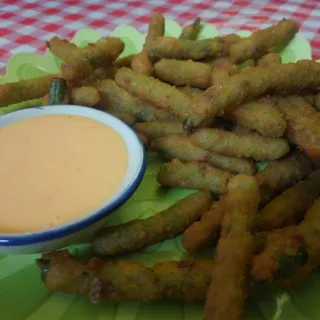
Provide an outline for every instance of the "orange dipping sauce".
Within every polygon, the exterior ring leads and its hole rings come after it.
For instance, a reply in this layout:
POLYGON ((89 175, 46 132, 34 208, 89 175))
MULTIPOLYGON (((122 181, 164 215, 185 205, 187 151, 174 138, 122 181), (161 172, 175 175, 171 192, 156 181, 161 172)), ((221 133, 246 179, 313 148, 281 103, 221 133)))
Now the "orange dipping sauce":
POLYGON ((72 115, 46 115, 28 119, 0 128, 0 153, 1 157, 0 174, 0 233, 11 233, 39 231, 60 225, 82 217, 101 206, 114 195, 122 183, 128 167, 128 152, 124 140, 114 129, 90 118, 72 115))

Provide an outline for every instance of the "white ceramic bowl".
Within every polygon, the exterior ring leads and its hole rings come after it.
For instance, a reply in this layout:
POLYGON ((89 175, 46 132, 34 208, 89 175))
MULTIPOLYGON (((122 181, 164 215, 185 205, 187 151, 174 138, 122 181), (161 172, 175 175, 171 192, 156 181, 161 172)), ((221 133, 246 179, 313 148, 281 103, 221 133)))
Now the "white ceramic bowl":
MULTIPOLYGON (((139 185, 143 177, 146 166, 146 157, 143 144, 133 130, 122 121, 107 113, 94 109, 80 106, 70 105, 59 105, 57 106, 35 107, 17 111, 0 116, 0 127, 29 118, 46 115, 62 115, 66 114, 82 116, 93 119, 107 125, 117 131, 123 139, 128 150, 128 154, 129 158, 127 171, 121 185, 112 198, 94 211, 70 223, 53 228, 38 232, 26 233, 14 233, 6 234, 0 233, 0 252, 20 254, 45 252, 62 248, 89 238, 100 228, 104 225, 109 214, 124 203, 134 192, 139 185)), ((17 202, 19 197, 17 194, 17 202)))

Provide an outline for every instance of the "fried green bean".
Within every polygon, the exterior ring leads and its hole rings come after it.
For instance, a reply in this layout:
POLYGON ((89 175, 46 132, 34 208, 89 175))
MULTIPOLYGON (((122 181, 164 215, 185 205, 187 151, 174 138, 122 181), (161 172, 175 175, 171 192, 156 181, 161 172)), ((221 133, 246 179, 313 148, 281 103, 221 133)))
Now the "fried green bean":
MULTIPOLYGON (((90 107, 94 106, 98 104, 100 100, 100 96, 99 92, 95 87, 87 86, 80 86, 82 87, 69 88, 69 90, 65 92, 63 101, 61 103, 67 104, 69 103, 77 105, 91 106, 90 107)), ((49 93, 42 98, 42 105, 50 105, 49 98, 49 93)))
MULTIPOLYGON (((264 204, 270 200, 273 196, 302 179, 310 173, 312 169, 312 164, 310 160, 299 152, 283 159, 271 162, 268 167, 256 174, 256 179, 259 186, 260 200, 260 204, 264 204)), ((202 215, 200 220, 194 223, 189 227, 185 231, 182 238, 183 247, 190 253, 196 252, 208 246, 216 241, 220 232, 221 222, 225 211, 224 198, 222 198, 218 201, 213 203, 210 209, 202 215)))
POLYGON ((184 162, 193 161, 205 161, 210 163, 218 168, 227 170, 233 173, 245 173, 249 175, 253 175, 256 169, 254 163, 250 160, 239 158, 225 156, 218 154, 209 152, 194 144, 188 136, 176 135, 171 135, 160 137, 151 141, 150 145, 150 149, 158 152, 167 160, 171 160, 176 158, 184 162))
POLYGON ((227 108, 234 108, 250 100, 252 100, 264 94, 272 92, 297 94, 303 90, 311 90, 320 87, 320 64, 312 60, 301 60, 296 63, 283 64, 267 68, 257 67, 243 70, 237 74, 233 75, 221 85, 214 85, 210 87, 201 94, 193 98, 190 105, 185 123, 185 129, 189 130, 200 125, 205 119, 213 117, 222 112, 227 108))
POLYGON ((223 115, 228 119, 229 119, 235 123, 253 130, 255 130, 263 136, 273 138, 278 138, 284 135, 287 125, 287 124, 284 118, 277 108, 271 103, 261 101, 257 101, 249 102, 244 104, 238 108, 230 112, 227 112, 223 115))
POLYGON ((150 22, 149 20, 148 33, 147 31, 145 46, 146 46, 150 43, 155 40, 159 37, 163 36, 165 31, 165 19, 162 13, 158 12, 154 12, 151 17, 150 22))
MULTIPOLYGON (((245 61, 238 65, 236 66, 238 66, 238 70, 240 71, 247 70, 256 66, 256 64, 254 60, 253 59, 249 59, 245 61)), ((252 71, 256 69, 251 69, 252 71)))
POLYGON ((204 248, 209 246, 217 241, 220 234, 221 227, 221 223, 225 213, 226 206, 223 202, 225 198, 220 198, 220 200, 212 203, 212 205, 209 210, 204 213, 199 220, 190 225, 184 232, 182 238, 182 245, 185 250, 190 253, 194 253, 199 251, 204 248))
POLYGON ((134 115, 138 121, 146 121, 161 120, 165 121, 170 120, 176 121, 179 118, 165 109, 157 108, 154 106, 145 102, 138 98, 133 96, 128 92, 120 87, 112 80, 107 79, 97 83, 96 86, 101 96, 101 100, 99 104, 101 106, 107 111, 113 112, 128 113, 134 115))
POLYGON ((98 90, 94 87, 86 86, 76 88, 72 88, 70 97, 72 103, 78 105, 93 106, 98 104, 100 100, 100 95, 98 90))
POLYGON ((76 58, 79 53, 80 51, 81 53, 81 49, 74 44, 68 41, 69 40, 62 39, 56 36, 46 42, 46 45, 52 53, 64 61, 71 59, 76 58))
POLYGON ((201 89, 188 86, 184 86, 180 87, 177 87, 178 91, 179 90, 190 97, 193 97, 203 92, 203 90, 201 89))
POLYGON ((48 99, 48 105, 57 105, 62 103, 64 99, 66 94, 68 93, 68 89, 67 84, 65 79, 61 78, 53 78, 51 81, 49 90, 48 99))
POLYGON ((130 126, 133 126, 136 122, 137 120, 135 116, 131 114, 125 113, 114 112, 110 112, 108 113, 114 116, 124 122, 130 126))
POLYGON ((232 175, 230 172, 220 169, 214 167, 208 163, 204 162, 191 161, 191 162, 184 163, 177 159, 173 159, 173 160, 160 166, 159 172, 157 175, 157 180, 160 185, 167 187, 174 187, 188 189, 204 190, 219 194, 224 194, 226 191, 226 186, 228 181, 232 175))
POLYGON ((236 134, 237 135, 245 135, 249 134, 253 132, 253 130, 252 130, 247 127, 242 126, 237 124, 234 124, 231 129, 230 131, 236 134))
POLYGON ((298 96, 294 96, 286 98, 277 98, 277 104, 287 122, 287 128, 286 135, 289 140, 299 146, 299 148, 305 152, 312 160, 320 160, 320 117, 318 112, 304 99, 298 96))
POLYGON ((181 122, 173 121, 152 121, 148 122, 138 123, 134 126, 134 129, 138 132, 145 134, 150 140, 157 138, 171 135, 184 134, 184 132, 183 127, 181 122))
POLYGON ((194 60, 201 60, 210 57, 217 57, 226 54, 226 45, 221 37, 211 38, 213 39, 191 40, 179 39, 168 37, 158 37, 157 39, 149 43, 146 48, 149 56, 156 58, 163 58, 185 60, 191 59, 194 60))
MULTIPOLYGON (((90 107, 94 106, 98 104, 100 100, 100 96, 99 92, 95 87, 87 86, 80 86, 82 87, 69 88, 69 90, 65 92, 63 101, 61 103, 67 104, 69 103, 77 105, 91 106, 90 107)), ((50 105, 49 100, 49 93, 42 98, 42 105, 47 106, 45 105, 50 105)))
POLYGON ((140 74, 147 76, 151 76, 153 72, 153 66, 152 62, 149 57, 146 51, 142 51, 136 55, 132 58, 131 67, 131 68, 135 73, 140 74))
POLYGON ((306 180, 300 181, 295 184, 290 188, 287 189, 276 197, 263 208, 259 212, 256 218, 255 226, 257 230, 266 231, 281 228, 285 226, 295 224, 300 222, 309 208, 320 195, 320 171, 313 171, 306 180))
POLYGON ((223 67, 216 67, 218 68, 213 68, 211 75, 211 79, 210 81, 212 85, 221 85, 229 79, 231 75, 227 68, 223 67))
POLYGON ((218 239, 220 232, 222 219, 223 219, 227 206, 227 197, 223 197, 218 201, 213 203, 210 209, 202 215, 200 220, 195 222, 189 227, 184 231, 182 239, 182 244, 186 251, 193 253, 198 251, 214 243, 218 239))
POLYGON ((117 68, 125 67, 130 68, 132 60, 136 54, 130 54, 132 55, 128 55, 121 58, 116 59, 113 63, 113 67, 114 66, 117 68))
POLYGON ((0 84, 0 107, 25 101, 43 97, 45 95, 49 92, 50 85, 52 78, 60 78, 62 74, 51 74, 43 77, 28 79, 20 80, 16 82, 7 83, 3 84, 0 84))
POLYGON ((199 33, 201 29, 201 19, 198 17, 194 19, 194 20, 192 23, 187 25, 183 27, 182 31, 179 37, 179 39, 188 40, 195 40, 198 36, 199 33))
POLYGON ((124 48, 124 44, 122 40, 118 38, 112 37, 107 37, 99 39, 95 44, 88 44, 86 47, 82 48, 78 55, 74 58, 67 60, 63 63, 61 67, 63 75, 66 79, 71 82, 75 82, 80 81, 90 76, 94 71, 94 70, 103 66, 110 64, 120 55, 124 48))
POLYGON ((196 220, 200 218, 203 213, 209 208, 212 202, 211 196, 209 192, 196 192, 177 202, 169 208, 150 217, 145 219, 139 219, 131 221, 127 223, 112 227, 105 228, 99 231, 92 245, 94 253, 100 256, 114 256, 120 254, 136 251, 164 240, 172 238, 181 233, 196 220))
POLYGON ((146 101, 150 102, 158 107, 168 111, 177 115, 182 118, 185 118, 188 107, 190 103, 190 98, 186 95, 181 92, 177 89, 165 83, 154 78, 135 73, 131 69, 123 68, 118 71, 116 75, 115 80, 118 85, 132 94, 146 101))
POLYGON ((274 160, 280 158, 289 152, 290 148, 286 140, 279 138, 270 138, 261 136, 254 133, 246 135, 237 135, 234 133, 218 129, 204 128, 198 130, 190 136, 194 143, 207 150, 230 156, 252 158, 256 160, 274 160))
POLYGON ((302 223, 296 226, 291 226, 273 231, 264 234, 264 250, 254 258, 251 273, 252 278, 255 282, 268 283, 273 282, 285 286, 293 284, 297 281, 305 278, 314 268, 318 267, 320 263, 320 259, 319 255, 320 247, 319 235, 320 231, 320 198, 318 198, 308 211, 305 218, 302 223))
POLYGON ((212 67, 236 67, 237 70, 237 68, 231 61, 229 57, 226 56, 220 57, 212 59, 208 59, 203 62, 205 63, 212 67))
POLYGON ((255 59, 259 58, 270 51, 275 49, 281 46, 285 46, 295 35, 298 32, 299 28, 298 24, 294 21, 289 19, 283 19, 277 24, 269 27, 265 29, 258 30, 248 37, 240 40, 230 46, 229 51, 230 56, 231 60, 235 63, 239 63, 251 58, 255 59))
POLYGON ((259 202, 259 194, 258 185, 254 177, 250 177, 245 175, 239 175, 230 179, 228 185, 224 203, 227 207, 225 213, 222 223, 222 229, 216 252, 215 262, 204 308, 204 320, 219 319, 237 320, 243 318, 244 314, 244 303, 248 295, 250 272, 249 266, 252 262, 255 248, 255 244, 252 232, 259 202))
POLYGON ((147 53, 145 49, 148 43, 156 39, 156 38, 164 35, 165 23, 163 15, 160 13, 156 12, 151 15, 149 25, 145 43, 142 51, 138 54, 133 57, 131 64, 131 68, 134 72, 148 76, 151 76, 153 71, 153 66, 152 62, 147 53))
POLYGON ((155 75, 161 80, 176 86, 190 86, 199 88, 204 89, 208 88, 211 84, 211 76, 212 68, 205 63, 188 60, 162 59, 154 65, 155 75))
POLYGON ((161 300, 168 300, 189 302, 204 301, 209 284, 213 263, 209 261, 194 260, 176 261, 165 261, 157 263, 149 268, 142 264, 136 262, 123 260, 111 260, 107 261, 96 258, 92 258, 88 261, 82 261, 73 256, 67 250, 43 254, 41 258, 37 260, 37 264, 40 270, 42 280, 45 285, 50 291, 84 295, 88 296, 92 303, 97 303, 103 300, 120 301, 130 301, 149 302, 161 300))
POLYGON ((278 53, 268 53, 260 58, 257 63, 257 66, 264 67, 276 66, 282 63, 282 59, 280 54, 278 53))
MULTIPOLYGON (((71 100, 70 102, 70 95, 69 91, 71 90, 67 90, 64 95, 64 97, 61 103, 62 104, 70 104, 71 100)), ((49 93, 45 95, 41 98, 41 102, 42 106, 46 106, 50 105, 49 100, 49 93)))
POLYGON ((300 152, 296 152, 282 159, 270 162, 266 168, 256 174, 257 181, 258 181, 260 192, 261 204, 264 204, 268 202, 276 195, 281 192, 285 189, 291 186, 298 181, 304 178, 312 172, 313 165, 310 159, 300 152))
POLYGON ((241 37, 238 35, 234 33, 230 34, 229 34, 222 37, 224 41, 227 45, 230 45, 239 41, 240 39, 241 41, 241 37))
POLYGON ((95 69, 93 73, 87 78, 79 82, 79 85, 84 86, 94 86, 95 84, 95 82, 100 81, 106 79, 114 79, 115 75, 118 70, 118 68, 113 65, 112 65, 105 68, 103 68, 103 67, 95 69))

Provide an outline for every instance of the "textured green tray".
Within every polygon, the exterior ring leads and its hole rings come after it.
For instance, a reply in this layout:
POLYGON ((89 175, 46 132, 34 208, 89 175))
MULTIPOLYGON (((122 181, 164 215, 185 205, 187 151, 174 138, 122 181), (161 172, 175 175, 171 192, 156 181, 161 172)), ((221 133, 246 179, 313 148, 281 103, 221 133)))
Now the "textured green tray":
MULTIPOLYGON (((54 293, 49 293, 41 283, 38 270, 33 261, 38 255, 13 256, 0 255, 0 320, 7 320, 155 320, 201 320, 203 304, 190 304, 161 302, 147 305, 131 302, 119 304, 108 302, 97 305, 93 305, 84 297, 54 293)), ((271 291, 264 289, 258 295, 251 297, 248 303, 248 319, 253 320, 267 319, 272 320, 291 320, 320 319, 320 305, 316 298, 320 288, 320 279, 319 274, 316 270, 308 279, 285 291, 271 291)), ((164 209, 177 200, 193 192, 188 190, 171 189, 167 190, 159 189, 155 177, 161 162, 155 154, 148 154, 148 169, 141 185, 132 198, 120 209, 110 217, 109 224, 116 224, 138 218, 144 218, 164 209)), ((48 51, 43 56, 31 53, 17 53, 9 61, 6 75, 0 77, 0 84, 39 76, 59 71, 60 61, 48 51)), ((180 243, 180 237, 154 245, 127 258, 150 265, 160 260, 179 260, 187 257, 180 243)), ((297 35, 282 53, 283 60, 287 62, 311 58, 311 50, 309 42, 297 35)), ((144 36, 130 26, 120 26, 111 34, 122 38, 126 44, 125 55, 139 51, 142 47, 144 40, 144 36)), ((85 29, 78 32, 72 41, 81 47, 102 37, 98 33, 90 29, 85 29)), ((180 34, 181 27, 175 21, 167 21, 166 28, 166 35, 176 36, 180 34)), ((212 37, 219 34, 218 30, 210 25, 205 25, 201 33, 200 38, 212 37)), ((20 108, 38 104, 39 100, 15 105, 0 109, 0 114, 20 108)), ((81 253, 86 246, 70 249, 74 253, 81 253)), ((247 36, 251 32, 241 31, 240 36, 247 36)))

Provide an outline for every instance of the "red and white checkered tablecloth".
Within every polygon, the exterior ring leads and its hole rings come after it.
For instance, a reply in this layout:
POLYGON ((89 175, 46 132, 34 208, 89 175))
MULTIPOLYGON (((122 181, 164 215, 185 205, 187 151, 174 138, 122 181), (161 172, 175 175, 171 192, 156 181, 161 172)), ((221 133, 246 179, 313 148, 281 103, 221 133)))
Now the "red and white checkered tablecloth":
POLYGON ((225 1, 203 0, 124 0, 120 1, 92 0, 66 0, 62 1, 24 0, 0 0, 0 73, 4 73, 7 61, 12 54, 18 52, 45 52, 45 41, 55 35, 71 38, 77 30, 87 27, 93 28, 105 36, 117 26, 123 24, 132 25, 142 32, 146 32, 147 23, 152 12, 156 11, 164 13, 166 18, 175 20, 182 24, 186 23, 197 16, 201 17, 203 22, 215 24, 224 33, 229 33, 237 29, 248 29, 252 30, 266 26, 277 21, 283 17, 292 18, 301 24, 300 34, 310 40, 313 48, 313 58, 320 59, 320 0, 231 0, 225 1))

